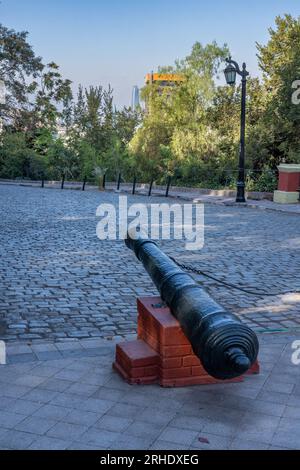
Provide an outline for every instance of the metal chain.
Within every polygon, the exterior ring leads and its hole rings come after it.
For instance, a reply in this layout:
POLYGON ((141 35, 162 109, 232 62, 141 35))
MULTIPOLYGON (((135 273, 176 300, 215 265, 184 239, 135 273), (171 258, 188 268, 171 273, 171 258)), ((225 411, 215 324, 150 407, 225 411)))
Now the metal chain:
MULTIPOLYGON (((248 294, 256 296, 274 296, 283 295, 291 293, 300 293, 300 291, 298 290, 280 292, 276 293, 272 293, 263 291, 262 292, 254 291, 250 290, 222 280, 217 278, 214 276, 192 266, 180 263, 174 258, 170 256, 170 259, 177 265, 184 270, 195 274, 204 276, 213 280, 218 283, 223 285, 228 288, 239 290, 248 294)), ((195 281, 199 283, 201 282, 195 281)))

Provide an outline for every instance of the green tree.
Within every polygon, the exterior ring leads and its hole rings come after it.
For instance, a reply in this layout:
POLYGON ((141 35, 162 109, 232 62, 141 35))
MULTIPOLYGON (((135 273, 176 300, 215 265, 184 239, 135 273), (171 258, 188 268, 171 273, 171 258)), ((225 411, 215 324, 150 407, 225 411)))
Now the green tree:
POLYGON ((27 102, 28 97, 28 93, 31 89, 32 80, 39 75, 43 68, 42 62, 40 57, 36 57, 31 46, 27 41, 28 32, 17 32, 0 24, 0 79, 5 82, 7 93, 7 102, 2 111, 2 117, 7 118, 13 118, 16 111, 21 105, 27 102))
POLYGON ((28 147, 24 133, 8 133, 4 135, 0 148, 0 174, 2 178, 14 178, 19 177, 33 179, 40 179, 44 176, 46 169, 45 160, 36 153, 32 148, 28 147))
POLYGON ((193 166, 191 162, 210 159, 217 151, 218 137, 213 127, 208 123, 207 116, 208 110, 211 105, 215 91, 215 84, 214 79, 218 72, 221 62, 228 53, 228 49, 226 45, 219 47, 215 42, 204 46, 197 42, 193 47, 191 54, 181 61, 177 61, 172 69, 168 67, 160 68, 160 71, 164 71, 180 73, 183 77, 183 82, 171 89, 167 87, 162 88, 155 83, 147 85, 142 91, 142 97, 145 101, 147 109, 142 124, 137 130, 129 145, 130 150, 136 157, 136 162, 143 174, 165 174, 185 165, 193 166))
POLYGON ((62 139, 58 139, 53 142, 48 151, 47 155, 48 159, 49 169, 54 178, 58 179, 62 177, 63 175, 67 178, 72 179, 76 179, 80 173, 80 164, 77 152, 76 154, 73 149, 66 145, 66 143, 62 139))
POLYGON ((270 37, 266 45, 257 44, 259 65, 263 73, 264 86, 267 92, 266 111, 261 123, 261 134, 265 136, 266 140, 264 145, 268 153, 273 166, 276 166, 283 158, 287 161, 300 161, 300 143, 299 139, 300 129, 300 107, 292 103, 292 94, 293 92, 292 83, 300 77, 300 18, 294 18, 290 15, 286 15, 282 17, 278 16, 275 21, 275 28, 270 28, 269 33, 270 37))

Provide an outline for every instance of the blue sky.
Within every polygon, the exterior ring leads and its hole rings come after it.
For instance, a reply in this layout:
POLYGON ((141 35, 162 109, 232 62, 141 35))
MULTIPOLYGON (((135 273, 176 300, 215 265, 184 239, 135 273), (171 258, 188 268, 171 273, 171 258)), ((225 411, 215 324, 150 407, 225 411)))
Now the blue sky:
POLYGON ((199 41, 204 44, 215 40, 221 44, 227 42, 234 58, 240 62, 245 60, 252 75, 258 75, 255 42, 265 43, 268 38, 268 27, 272 26, 276 15, 290 13, 294 16, 300 16, 300 0, 254 0, 250 1, 224 0, 205 1, 199 0, 35 0, 2 0, 0 4, 0 21, 6 26, 16 29, 30 31, 29 40, 37 54, 41 55, 45 61, 53 60, 58 63, 65 78, 70 78, 74 83, 74 88, 81 82, 84 86, 110 83, 114 89, 115 102, 118 106, 130 104, 132 85, 142 86, 145 74, 160 65, 172 64, 176 58, 182 58, 189 53, 194 42, 199 41))

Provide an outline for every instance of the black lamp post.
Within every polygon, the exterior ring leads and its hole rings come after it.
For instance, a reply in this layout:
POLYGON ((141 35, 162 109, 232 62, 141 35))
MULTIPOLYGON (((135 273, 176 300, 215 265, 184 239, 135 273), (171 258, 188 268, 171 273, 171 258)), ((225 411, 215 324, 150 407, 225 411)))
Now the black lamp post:
POLYGON ((246 69, 246 65, 244 62, 242 65, 242 70, 240 69, 238 64, 230 57, 226 59, 227 64, 228 64, 224 71, 226 81, 228 85, 234 86, 236 81, 236 74, 239 74, 242 78, 241 82, 242 82, 241 110, 240 142, 239 157, 239 166, 237 186, 237 191, 236 202, 246 202, 245 197, 245 131, 246 109, 246 87, 247 77, 249 73, 246 69))

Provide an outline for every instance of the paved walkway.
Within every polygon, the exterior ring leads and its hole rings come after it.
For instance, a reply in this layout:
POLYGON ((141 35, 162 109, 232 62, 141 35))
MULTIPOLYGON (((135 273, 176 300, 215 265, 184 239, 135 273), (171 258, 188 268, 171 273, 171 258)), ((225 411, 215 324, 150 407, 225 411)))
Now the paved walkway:
MULTIPOLYGON (((300 449, 300 368, 292 363, 292 342, 300 339, 299 294, 254 297, 238 291, 228 290, 204 278, 203 283, 213 297, 260 333, 260 359, 262 370, 261 375, 247 377, 243 383, 168 389, 157 386, 128 386, 111 368, 116 342, 136 333, 136 296, 156 294, 156 290, 142 267, 122 242, 99 241, 95 235, 97 206, 103 202, 118 203, 118 195, 112 192, 47 190, 39 188, 0 185, 1 212, 0 217, 1 242, 0 253, 0 339, 7 341, 8 365, 0 365, 0 449, 264 449, 282 448, 300 449)), ((205 207, 205 246, 200 252, 186 252, 183 242, 176 240, 161 242, 162 248, 182 262, 189 263, 230 282, 270 292, 299 290, 300 218, 293 214, 208 203, 205 207)), ((131 197, 128 202, 166 202, 166 198, 131 197)))
MULTIPOLYGON (((103 202, 118 204, 118 194, 113 193, 51 190, 36 188, 0 185, 0 199, 5 202, 0 209, 0 227, 1 235, 0 258, 0 338, 9 341, 33 341, 42 339, 63 340, 67 338, 82 338, 124 336, 136 331, 136 297, 158 293, 142 266, 125 246, 123 241, 100 241, 94 232, 99 219, 95 215, 97 206, 103 202)), ((162 248, 180 261, 194 265, 222 279, 260 291, 277 293, 300 290, 299 274, 300 270, 300 219, 297 215, 207 204, 205 208, 205 247, 200 251, 185 251, 183 241, 175 240, 160 242, 162 248)), ((243 320, 257 331, 300 329, 300 294, 294 293, 271 297, 265 296, 256 297, 237 290, 229 290, 204 277, 203 284, 218 301, 230 310, 242 316, 243 320)), ((130 196, 127 202, 166 202, 165 198, 137 196, 130 196)))
POLYGON ((143 386, 129 386, 110 368, 114 355, 115 342, 99 339, 60 343, 44 343, 31 346, 8 345, 8 357, 10 364, 0 366, 0 449, 178 449, 300 449, 300 366, 292 365, 292 342, 300 336, 279 334, 260 335, 260 349, 261 375, 248 376, 243 383, 165 389, 155 385, 143 386))

